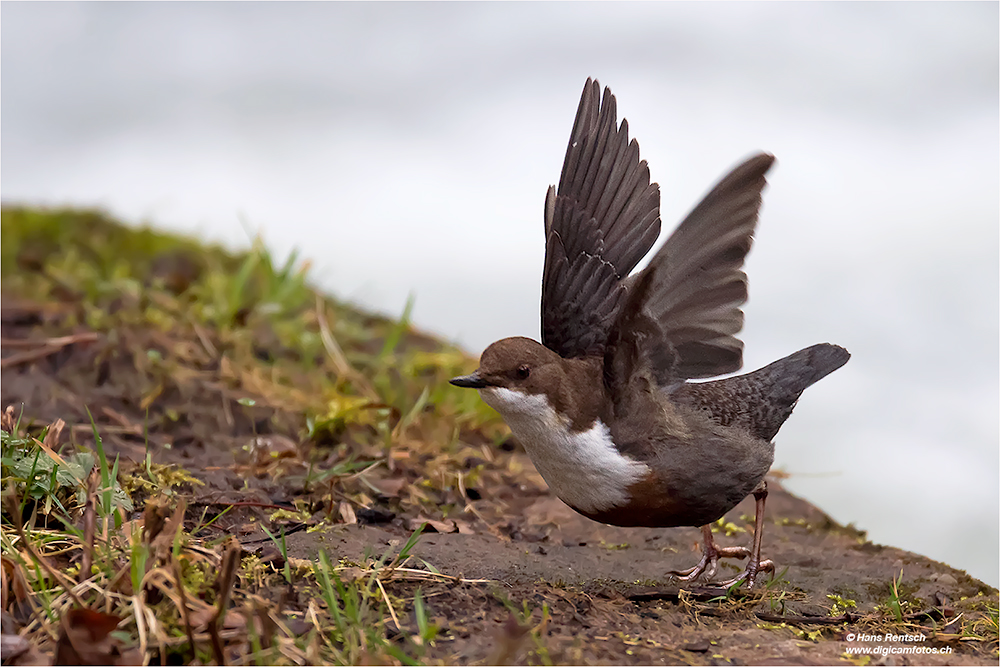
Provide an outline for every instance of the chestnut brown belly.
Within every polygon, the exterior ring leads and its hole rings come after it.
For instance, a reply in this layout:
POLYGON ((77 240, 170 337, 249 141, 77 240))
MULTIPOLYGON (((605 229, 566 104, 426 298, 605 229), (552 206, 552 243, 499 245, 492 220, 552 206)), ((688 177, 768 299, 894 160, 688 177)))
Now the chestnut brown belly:
POLYGON ((691 485, 686 488, 672 489, 663 483, 653 474, 629 487, 629 503, 600 511, 583 511, 574 507, 577 512, 593 520, 612 525, 628 527, 636 526, 660 527, 701 526, 716 521, 751 493, 756 483, 739 483, 727 488, 704 489, 691 485))
POLYGON ((627 506, 615 508, 598 512, 586 512, 572 508, 588 518, 606 524, 625 527, 669 527, 692 526, 696 527, 715 522, 725 514, 731 507, 714 511, 692 511, 684 508, 672 509, 627 505, 627 506))

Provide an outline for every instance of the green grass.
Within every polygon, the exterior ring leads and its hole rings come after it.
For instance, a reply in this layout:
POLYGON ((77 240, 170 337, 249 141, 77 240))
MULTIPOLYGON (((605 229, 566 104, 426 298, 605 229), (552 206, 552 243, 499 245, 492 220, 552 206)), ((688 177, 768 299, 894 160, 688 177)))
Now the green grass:
MULTIPOLYGON (((377 424, 411 411, 425 389, 424 403, 472 427, 497 425, 498 419, 474 394, 448 385, 447 378, 473 370, 475 362, 457 348, 442 345, 413 331, 410 319, 414 301, 411 297, 401 318, 394 320, 369 315, 317 293, 308 282, 308 266, 293 252, 283 264, 276 264, 259 238, 246 253, 233 253, 170 234, 126 227, 96 211, 44 210, 5 207, 0 228, 0 265, 5 293, 37 301, 72 300, 80 309, 67 315, 67 325, 82 324, 95 331, 113 334, 124 327, 148 326, 189 341, 197 328, 233 365, 233 375, 261 392, 257 399, 286 407, 307 408, 316 430, 341 428, 350 423, 377 424), (342 351, 343 359, 331 359, 330 339, 342 351), (416 335, 424 344, 410 344, 416 335)), ((168 350, 138 350, 136 362, 151 374, 168 375, 191 363, 190 355, 168 350)))
MULTIPOLYGON (((229 614, 270 620, 266 623, 248 623, 242 661, 253 664, 287 664, 290 657, 298 661, 331 664, 356 664, 369 660, 417 665, 440 631, 430 620, 419 589, 412 600, 415 631, 411 632, 395 610, 404 603, 387 592, 387 583, 397 581, 453 580, 431 570, 407 568, 423 527, 413 532, 397 553, 388 548, 379 558, 357 563, 335 563, 322 551, 307 571, 292 566, 282 534, 272 538, 282 551, 284 566, 276 570, 251 556, 237 562, 238 576, 229 578, 230 591, 223 590, 229 542, 199 540, 193 534, 206 526, 200 522, 188 533, 182 523, 167 521, 156 534, 148 517, 118 532, 124 508, 101 489, 79 508, 58 498, 71 499, 94 485, 75 475, 61 476, 62 467, 59 463, 33 477, 18 477, 4 464, 3 481, 7 486, 2 551, 11 564, 15 578, 28 584, 26 601, 36 609, 35 619, 26 636, 43 646, 59 633, 60 620, 73 608, 105 609, 118 619, 119 630, 111 642, 119 652, 141 651, 159 660, 199 658, 203 663, 217 659, 210 644, 211 627, 190 628, 177 604, 180 590, 191 606, 187 615, 205 617, 205 611, 229 598, 238 603, 219 618, 224 627, 229 614), (283 584, 316 589, 319 605, 311 604, 307 612, 283 614, 246 591, 240 581, 253 581, 280 589, 279 578, 283 584), (71 515, 81 509, 95 512, 98 528, 94 535, 74 528, 71 515), (69 555, 82 552, 90 555, 90 573, 68 565, 69 555), (61 528, 37 527, 45 506, 51 507, 61 528), (312 623, 312 630, 304 635, 294 634, 286 626, 294 618, 312 623), (189 633, 196 638, 194 649, 184 639, 189 633), (63 483, 42 487, 53 479, 63 483)), ((3 430, 4 460, 26 461, 32 449, 41 451, 36 440, 19 435, 3 430)), ((107 458, 101 456, 90 480, 105 479, 114 486, 119 472, 107 458)), ((168 504, 166 513, 183 518, 183 501, 178 508, 168 504)))
MULTIPOLYGON (((283 526, 263 527, 282 555, 278 568, 250 556, 237 563, 234 576, 223 571, 229 552, 212 525, 226 515, 185 512, 185 501, 200 484, 199 473, 154 461, 152 441, 186 419, 184 405, 164 399, 192 394, 206 379, 236 396, 234 411, 274 420, 278 433, 292 423, 305 451, 303 464, 286 475, 280 460, 262 462, 263 470, 306 494, 313 506, 371 503, 365 471, 411 461, 412 492, 397 500, 397 511, 443 517, 460 505, 457 491, 464 460, 484 453, 466 443, 461 433, 475 433, 487 447, 506 433, 499 418, 472 393, 448 385, 448 378, 474 370, 476 362, 460 350, 412 329, 413 296, 398 319, 374 316, 317 292, 309 282, 308 265, 295 253, 276 263, 260 238, 240 254, 151 229, 127 227, 97 211, 4 207, 0 216, 0 269, 5 297, 51 308, 58 316, 38 322, 30 333, 42 348, 38 360, 67 345, 66 332, 87 331, 85 342, 100 347, 94 372, 117 360, 127 361, 134 394, 126 398, 142 411, 143 461, 129 467, 107 452, 100 411, 83 403, 76 415, 63 415, 69 426, 89 427, 89 438, 76 428, 62 445, 57 433, 45 447, 48 433, 62 427, 11 414, 2 433, 2 484, 6 492, 1 553, 25 586, 23 603, 38 611, 25 636, 51 651, 62 620, 73 607, 99 608, 120 618, 118 649, 137 651, 151 660, 216 661, 233 613, 243 619, 243 662, 262 664, 315 662, 353 664, 363 661, 415 664, 440 637, 420 590, 406 600, 393 597, 392 586, 401 581, 449 580, 428 564, 416 569, 407 564, 421 531, 415 531, 396 556, 388 552, 359 564, 334 563, 323 553, 306 568, 289 557, 283 526), (289 588, 315 588, 320 603, 301 613, 264 602, 250 591, 289 588), (293 619, 314 625, 308 634, 291 633, 287 624, 293 619), (231 600, 222 615, 213 606, 231 600), (220 624, 201 622, 214 612, 220 624), (409 605, 412 624, 401 618, 409 605)), ((466 484, 484 474, 481 466, 464 477, 466 484)), ((282 509, 271 520, 296 513, 282 509)))

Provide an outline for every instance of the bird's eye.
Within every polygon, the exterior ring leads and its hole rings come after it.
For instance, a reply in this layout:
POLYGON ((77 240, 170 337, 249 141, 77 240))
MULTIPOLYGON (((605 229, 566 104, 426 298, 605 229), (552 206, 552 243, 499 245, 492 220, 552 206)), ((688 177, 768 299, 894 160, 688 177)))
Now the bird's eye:
POLYGON ((528 378, 530 374, 530 368, 526 365, 522 365, 518 367, 516 373, 517 377, 522 380, 528 378))

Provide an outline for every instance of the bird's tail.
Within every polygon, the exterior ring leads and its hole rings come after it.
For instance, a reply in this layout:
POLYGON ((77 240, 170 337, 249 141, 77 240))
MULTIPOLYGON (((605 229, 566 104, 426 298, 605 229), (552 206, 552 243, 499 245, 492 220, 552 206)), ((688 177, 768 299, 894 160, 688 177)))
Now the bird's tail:
POLYGON ((770 441, 790 415, 798 399, 805 389, 842 366, 849 360, 850 355, 845 348, 824 342, 799 351, 748 374, 702 383, 686 383, 674 392, 675 400, 706 412, 715 420, 724 425, 744 428, 760 438, 770 441))
POLYGON ((842 347, 827 343, 822 343, 805 348, 742 377, 752 378, 759 383, 765 395, 774 398, 795 401, 805 389, 842 366, 851 358, 849 352, 842 347))

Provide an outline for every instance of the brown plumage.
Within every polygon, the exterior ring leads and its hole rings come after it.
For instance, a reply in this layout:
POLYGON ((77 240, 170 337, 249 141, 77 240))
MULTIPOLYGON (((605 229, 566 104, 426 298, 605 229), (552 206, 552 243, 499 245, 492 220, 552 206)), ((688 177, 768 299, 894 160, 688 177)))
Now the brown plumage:
POLYGON ((759 557, 766 485, 764 478, 773 460, 773 438, 805 388, 844 364, 850 356, 841 346, 816 344, 749 374, 697 384, 688 381, 737 371, 742 365, 742 304, 747 300, 747 278, 741 267, 752 243, 767 172, 775 158, 764 153, 751 157, 723 178, 678 226, 643 271, 629 275, 660 235, 659 192, 624 121, 617 127, 615 97, 588 79, 579 105, 558 188, 550 187, 545 201, 546 252, 542 283, 542 344, 523 337, 502 339, 485 350, 476 373, 451 380, 455 385, 476 388, 503 416, 555 493, 576 510, 595 520, 622 526, 702 526, 706 546, 700 564, 675 574, 685 579, 714 574, 719 556, 750 557, 745 572, 724 585, 745 581, 752 587, 759 573, 774 567, 759 557), (752 493, 758 501, 753 549, 716 547, 707 526, 752 493))

